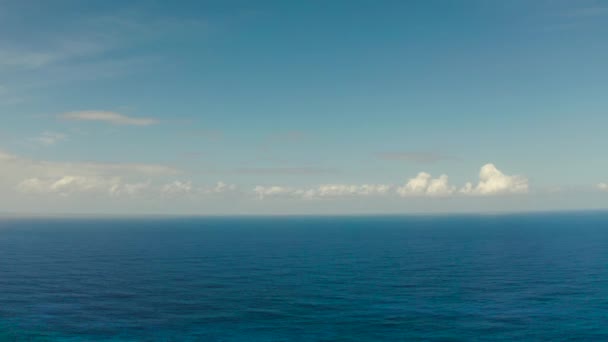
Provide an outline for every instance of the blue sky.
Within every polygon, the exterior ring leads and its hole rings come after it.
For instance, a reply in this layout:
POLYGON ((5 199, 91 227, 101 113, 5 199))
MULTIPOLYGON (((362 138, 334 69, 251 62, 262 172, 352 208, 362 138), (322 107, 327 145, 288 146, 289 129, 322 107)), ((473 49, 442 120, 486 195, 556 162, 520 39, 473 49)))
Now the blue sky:
POLYGON ((607 107, 608 1, 179 1, 0 1, 0 211, 23 213, 110 213, 228 214, 468 212, 608 208, 607 107))

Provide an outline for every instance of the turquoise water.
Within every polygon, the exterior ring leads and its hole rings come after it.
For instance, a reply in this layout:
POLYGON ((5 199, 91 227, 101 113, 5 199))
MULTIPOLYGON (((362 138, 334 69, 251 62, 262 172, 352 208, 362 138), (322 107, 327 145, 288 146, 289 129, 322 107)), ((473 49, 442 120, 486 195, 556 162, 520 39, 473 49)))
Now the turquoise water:
POLYGON ((459 341, 484 340, 576 340, 599 341, 608 338, 608 213, 576 213, 570 214, 410 217, 307 217, 261 218, 120 219, 0 219, 0 341, 389 341, 414 340, 459 341))

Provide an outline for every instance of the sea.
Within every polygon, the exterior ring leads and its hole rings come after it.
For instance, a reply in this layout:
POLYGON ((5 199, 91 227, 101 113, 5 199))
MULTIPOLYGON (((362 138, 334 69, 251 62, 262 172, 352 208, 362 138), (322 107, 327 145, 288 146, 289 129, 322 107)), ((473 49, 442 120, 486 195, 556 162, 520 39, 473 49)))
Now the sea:
POLYGON ((576 212, 564 213, 410 216, 160 217, 136 218, 0 218, 0 341, 608 341, 608 212, 576 212))

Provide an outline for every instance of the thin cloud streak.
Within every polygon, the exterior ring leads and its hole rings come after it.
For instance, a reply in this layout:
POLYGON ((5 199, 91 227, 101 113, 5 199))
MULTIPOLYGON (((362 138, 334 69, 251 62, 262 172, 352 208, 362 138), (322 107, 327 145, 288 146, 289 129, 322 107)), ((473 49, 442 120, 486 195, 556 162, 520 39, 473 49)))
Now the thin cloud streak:
POLYGON ((55 144, 59 142, 67 140, 67 136, 65 134, 56 132, 46 131, 39 136, 33 139, 33 141, 45 146, 50 146, 55 144))
POLYGON ((434 153, 420 152, 387 152, 385 153, 380 153, 376 154, 376 157, 382 160, 393 161, 403 161, 416 163, 429 164, 434 163, 445 160, 458 160, 458 158, 434 153))
POLYGON ((337 173, 338 170, 330 168, 304 167, 261 167, 257 168, 253 167, 249 167, 245 168, 238 168, 234 170, 234 173, 239 174, 262 175, 276 174, 289 175, 301 175, 324 174, 330 174, 337 173))
POLYGON ((570 17, 594 17, 608 15, 608 6, 593 6, 595 7, 590 7, 574 9, 564 14, 567 16, 570 17))
POLYGON ((88 110, 90 111, 82 111, 70 112, 62 114, 59 117, 64 120, 81 121, 93 121, 104 122, 116 125, 123 125, 144 126, 153 125, 159 123, 158 119, 148 118, 142 118, 130 117, 116 112, 88 110))

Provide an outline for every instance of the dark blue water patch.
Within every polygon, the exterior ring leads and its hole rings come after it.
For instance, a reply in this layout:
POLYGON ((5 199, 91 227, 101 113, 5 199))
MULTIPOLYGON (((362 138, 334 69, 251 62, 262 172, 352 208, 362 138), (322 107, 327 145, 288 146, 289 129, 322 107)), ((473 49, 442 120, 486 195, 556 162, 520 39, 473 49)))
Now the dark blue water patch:
POLYGON ((31 341, 375 341, 416 340, 459 341, 482 340, 608 340, 608 213, 572 213, 562 214, 460 216, 378 217, 276 217, 135 219, 0 219, 0 340, 31 341))

